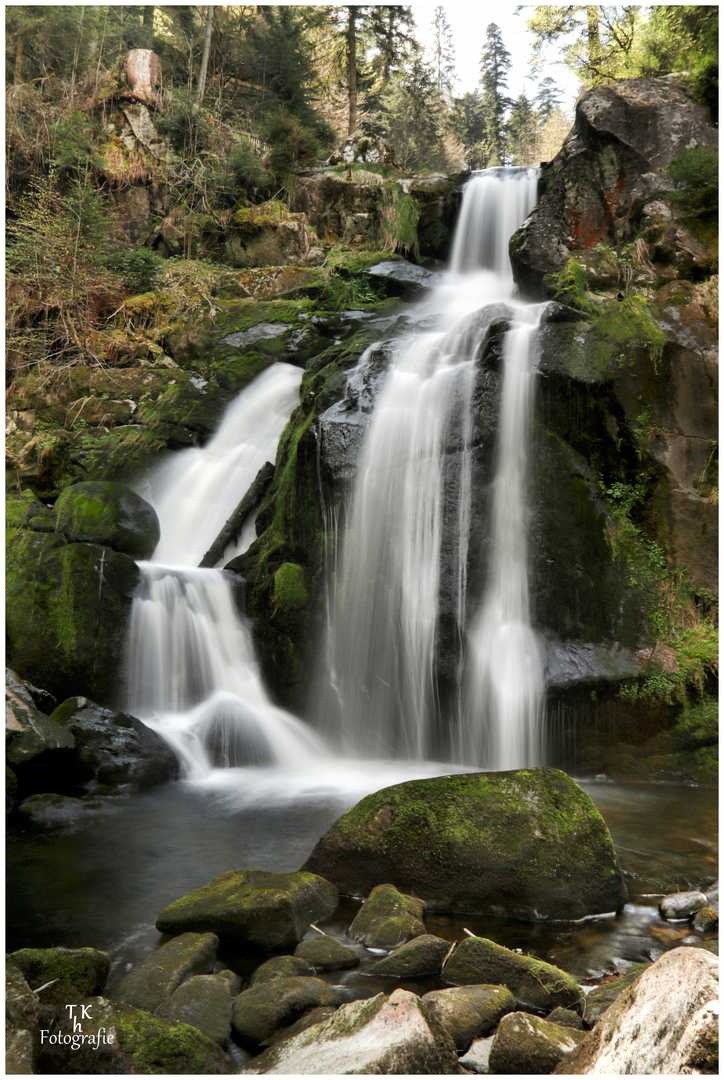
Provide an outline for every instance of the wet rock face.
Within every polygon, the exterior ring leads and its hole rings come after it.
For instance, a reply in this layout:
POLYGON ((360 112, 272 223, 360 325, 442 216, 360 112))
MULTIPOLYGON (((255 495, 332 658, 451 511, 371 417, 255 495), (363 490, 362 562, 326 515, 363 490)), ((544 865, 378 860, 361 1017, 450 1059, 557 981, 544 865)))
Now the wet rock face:
POLYGON ((527 222, 511 239, 511 258, 516 279, 523 292, 540 299, 544 274, 563 268, 567 255, 573 250, 589 250, 601 242, 614 245, 628 238, 645 208, 672 190, 674 182, 663 171, 678 153, 693 146, 715 147, 717 130, 711 125, 707 108, 690 100, 674 75, 659 78, 624 80, 612 86, 595 87, 583 96, 577 106, 575 123, 558 156, 542 177, 543 195, 527 222))

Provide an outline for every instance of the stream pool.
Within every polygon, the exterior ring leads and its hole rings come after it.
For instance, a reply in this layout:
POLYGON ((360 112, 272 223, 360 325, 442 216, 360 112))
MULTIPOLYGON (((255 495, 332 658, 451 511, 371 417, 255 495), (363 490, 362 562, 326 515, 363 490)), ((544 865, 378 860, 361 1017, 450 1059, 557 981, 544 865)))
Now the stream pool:
MULTIPOLYGON (((108 951, 112 958, 109 995, 130 968, 143 960, 162 940, 153 923, 164 906, 229 869, 252 868, 285 871, 298 869, 322 833, 350 805, 368 791, 403 778, 380 763, 374 784, 357 772, 325 782, 296 782, 264 772, 227 770, 223 785, 207 786, 185 782, 170 783, 144 794, 95 800, 78 818, 50 831, 26 830, 9 834, 7 841, 7 947, 91 946, 108 951)), ((427 916, 427 930, 452 941, 464 935, 463 927, 510 947, 529 951, 587 981, 594 982, 607 972, 658 956, 669 947, 702 939, 685 924, 663 922, 656 913, 660 894, 693 888, 709 890, 717 879, 718 829, 717 791, 710 789, 670 785, 580 781, 608 824, 626 878, 630 899, 621 915, 563 925, 527 924, 477 916, 459 917, 427 916)), ((364 974, 365 966, 377 958, 360 945, 361 967, 341 976, 350 997, 365 997, 390 987, 364 974)), ((353 901, 345 901, 323 928, 341 938, 357 907, 353 901)), ((260 964, 262 957, 224 957, 242 973, 260 964)), ((430 981, 416 985, 422 992, 435 987, 430 981)))

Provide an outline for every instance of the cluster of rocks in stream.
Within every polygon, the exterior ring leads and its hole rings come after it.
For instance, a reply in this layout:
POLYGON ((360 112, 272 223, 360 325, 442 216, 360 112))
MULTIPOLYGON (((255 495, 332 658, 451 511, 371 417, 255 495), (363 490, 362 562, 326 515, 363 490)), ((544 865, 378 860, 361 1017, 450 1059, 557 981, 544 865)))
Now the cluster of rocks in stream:
POLYGON ((249 870, 232 872, 163 910, 156 925, 173 934, 108 995, 105 991, 111 958, 95 949, 22 949, 7 956, 6 1068, 9 1073, 138 1073, 451 1074, 482 1073, 717 1072, 718 960, 704 948, 681 947, 587 992, 572 976, 550 964, 474 936, 452 942, 425 933, 422 902, 385 883, 373 891, 348 930, 347 944, 310 925, 332 915, 339 897, 333 884, 308 873, 275 874, 249 870), (352 1000, 334 976, 360 963, 360 939, 372 950, 389 946, 392 925, 398 946, 368 969, 368 975, 390 980, 390 991, 352 1000), (440 988, 419 994, 407 988, 410 979, 424 977, 438 981, 440 988), (244 953, 248 975, 244 981, 225 961, 244 953), (217 931, 180 929, 187 925, 215 927, 217 931))
MULTIPOLYGON (((600 884, 578 893, 572 910, 586 915, 622 904, 626 896, 612 847, 607 857, 601 846, 608 834, 596 810, 575 783, 554 769, 436 778, 391 786, 361 801, 331 826, 309 859, 325 871, 280 873, 251 869, 232 870, 166 905, 155 921, 163 942, 144 962, 107 987, 111 957, 94 949, 19 949, 7 959, 7 1068, 9 1073, 168 1073, 421 1074, 598 1072, 601 1061, 612 1072, 716 1072, 717 943, 679 947, 591 989, 554 964, 473 934, 455 941, 427 932, 427 913, 460 910, 451 899, 463 856, 484 848, 488 826, 499 836, 499 860, 515 866, 510 876, 480 862, 477 901, 464 881, 460 897, 469 912, 512 911, 513 890, 528 897, 529 920, 539 909, 551 916, 561 903, 549 862, 567 889, 593 874, 586 849, 595 852, 610 891, 603 900, 600 884), (400 837, 404 831, 437 872, 408 893, 401 887, 416 865, 401 858, 400 837), (344 835, 369 875, 362 889, 342 881, 336 857, 344 835), (340 931, 340 895, 367 896, 344 931, 340 931), (561 862, 564 845, 574 850, 578 870, 561 862), (380 857, 379 842, 387 836, 390 862, 380 857), (360 977, 347 982, 345 973, 359 967, 360 977), (439 817, 436 836, 429 828, 439 817)), ((716 897, 697 894, 662 899, 662 914, 676 919, 698 917, 716 897)))

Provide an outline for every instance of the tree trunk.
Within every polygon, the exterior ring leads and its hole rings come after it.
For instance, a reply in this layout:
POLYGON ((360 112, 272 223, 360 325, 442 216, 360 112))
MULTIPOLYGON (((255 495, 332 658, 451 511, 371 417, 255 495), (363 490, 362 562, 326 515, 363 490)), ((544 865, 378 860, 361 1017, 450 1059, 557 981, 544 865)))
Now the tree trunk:
POLYGON ((16 86, 22 84, 22 63, 24 48, 24 34, 20 32, 17 36, 15 56, 13 82, 16 86))
POLYGON ((202 105, 205 89, 209 61, 213 24, 213 5, 209 4, 207 8, 206 25, 205 37, 198 82, 197 106, 202 105))
POLYGON ((349 6, 348 11, 349 15, 347 32, 348 60, 348 90, 349 110, 348 133, 350 136, 355 132, 357 124, 357 96, 356 63, 356 21, 357 13, 355 7, 349 6))
POLYGON ((589 65, 593 68, 601 56, 598 10, 596 6, 587 6, 586 10, 587 16, 587 43, 589 65))

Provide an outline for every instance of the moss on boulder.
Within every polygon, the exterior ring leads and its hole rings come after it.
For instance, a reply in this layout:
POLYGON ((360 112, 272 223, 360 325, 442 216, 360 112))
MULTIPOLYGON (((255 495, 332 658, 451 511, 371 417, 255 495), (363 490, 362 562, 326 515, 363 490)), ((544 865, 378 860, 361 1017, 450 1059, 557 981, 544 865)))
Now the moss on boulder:
POLYGON ((533 1074, 547 1074, 553 1072, 560 1061, 573 1052, 587 1037, 587 1033, 574 1030, 522 1012, 511 1012, 502 1019, 491 1048, 490 1057, 490 1071, 495 1073, 528 1075, 533 1074))
POLYGON ((68 1001, 102 994, 110 971, 111 961, 107 953, 91 948, 72 949, 63 947, 41 949, 25 948, 8 955, 8 960, 22 972, 30 987, 36 988, 52 982, 43 992, 42 1002, 63 1005, 68 1001))
POLYGON ((180 933, 190 930, 216 933, 224 940, 270 950, 282 949, 301 940, 311 924, 331 914, 337 908, 338 896, 335 886, 315 875, 303 872, 284 874, 252 870, 237 870, 226 873, 165 908, 155 922, 161 933, 180 933))
POLYGON ((348 929, 349 936, 371 948, 395 949, 411 939, 425 934, 425 927, 423 922, 424 906, 423 902, 415 897, 404 895, 391 884, 382 884, 374 888, 348 929))
POLYGON ((237 996, 233 1007, 232 1024, 234 1035, 243 1047, 257 1049, 266 1044, 278 1030, 293 1023, 310 1010, 323 1006, 339 1006, 342 1000, 337 990, 322 980, 311 977, 293 976, 255 985, 237 996))
POLYGON ((452 953, 443 968, 443 980, 452 985, 471 985, 486 984, 506 986, 520 1003, 532 1009, 547 1012, 558 1006, 565 1008, 583 1008, 584 995, 578 983, 572 976, 553 965, 508 949, 484 938, 476 937, 463 940, 452 953))
POLYGON ((70 542, 84 542, 103 545, 139 560, 150 559, 160 537, 160 524, 155 509, 127 485, 107 481, 76 484, 64 490, 56 504, 56 530, 70 542))
POLYGON ((576 919, 587 915, 621 910, 627 893, 608 829, 587 795, 567 775, 555 769, 543 768, 510 772, 458 775, 411 781, 385 788, 363 799, 338 820, 320 840, 302 868, 334 881, 344 894, 367 894, 378 883, 389 882, 424 899, 429 910, 477 912, 526 919, 576 919))
POLYGON ((495 1028, 505 1014, 515 1011, 517 1002, 513 994, 504 986, 482 984, 443 989, 424 994, 422 1001, 448 1032, 455 1043, 458 1053, 463 1054, 468 1050, 474 1039, 485 1037, 495 1028))

